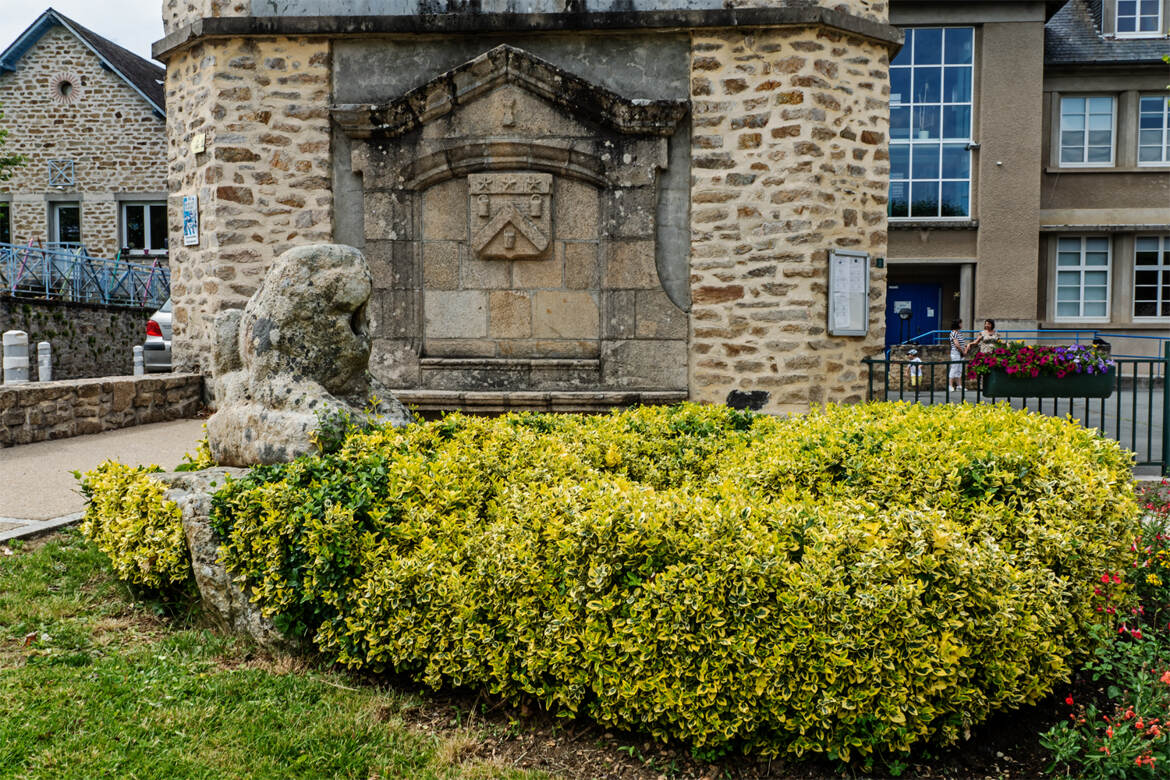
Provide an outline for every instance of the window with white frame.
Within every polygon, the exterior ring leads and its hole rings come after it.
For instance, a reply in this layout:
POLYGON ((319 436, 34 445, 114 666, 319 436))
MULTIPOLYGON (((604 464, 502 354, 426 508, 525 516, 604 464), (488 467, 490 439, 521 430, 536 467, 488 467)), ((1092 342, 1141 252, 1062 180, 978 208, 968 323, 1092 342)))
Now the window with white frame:
POLYGON ((1138 152, 1138 165, 1149 165, 1170 164, 1170 98, 1166 95, 1144 95, 1140 97, 1138 152))
POLYGON ((1113 164, 1114 153, 1115 101, 1112 96, 1066 96, 1061 98, 1060 137, 1060 164, 1066 166, 1108 166, 1113 164))
POLYGON ((1135 245, 1134 288, 1134 318, 1156 317, 1170 318, 1170 236, 1138 236, 1135 245))
POLYGON ((1161 35, 1162 0, 1117 0, 1116 7, 1116 34, 1121 37, 1156 37, 1161 35))
POLYGON ((124 203, 122 207, 122 249, 132 255, 167 254, 167 215, 165 203, 124 203))
POLYGON ((1110 252, 1110 237, 1060 237, 1057 246, 1056 277, 1056 319, 1107 319, 1109 315, 1110 252))
POLYGON ((50 207, 50 221, 51 239, 53 243, 74 246, 79 246, 81 241, 81 213, 80 204, 75 202, 63 202, 59 203, 52 203, 50 207))
POLYGON ((891 100, 889 216, 893 219, 966 218, 970 216, 972 92, 974 32, 972 27, 905 28, 905 44, 890 66, 891 100))

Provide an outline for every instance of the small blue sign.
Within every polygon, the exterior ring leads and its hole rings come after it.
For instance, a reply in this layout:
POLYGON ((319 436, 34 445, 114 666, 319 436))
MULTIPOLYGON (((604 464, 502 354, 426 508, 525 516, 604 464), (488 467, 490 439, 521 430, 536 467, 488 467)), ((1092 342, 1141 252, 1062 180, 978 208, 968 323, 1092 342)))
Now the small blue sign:
POLYGON ((184 246, 196 246, 199 242, 198 203, 196 195, 185 195, 182 200, 183 236, 184 246))

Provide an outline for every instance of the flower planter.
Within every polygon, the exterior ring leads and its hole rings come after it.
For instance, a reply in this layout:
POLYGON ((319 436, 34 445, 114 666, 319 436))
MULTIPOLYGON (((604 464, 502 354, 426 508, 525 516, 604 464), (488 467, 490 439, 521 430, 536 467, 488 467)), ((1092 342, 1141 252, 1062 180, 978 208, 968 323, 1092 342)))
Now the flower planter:
POLYGON ((1107 398, 1112 394, 1116 381, 1114 368, 1110 367, 1105 373, 1087 374, 1072 374, 1062 377, 1043 375, 1036 378, 1005 373, 1002 368, 993 368, 984 380, 983 395, 990 397, 1048 398, 1107 398))

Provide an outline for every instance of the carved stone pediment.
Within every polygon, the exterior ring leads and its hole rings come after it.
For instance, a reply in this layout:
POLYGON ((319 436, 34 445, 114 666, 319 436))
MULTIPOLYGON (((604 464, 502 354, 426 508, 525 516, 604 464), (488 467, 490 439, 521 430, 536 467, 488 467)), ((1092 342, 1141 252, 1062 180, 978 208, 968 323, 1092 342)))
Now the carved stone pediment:
POLYGON ((682 100, 629 100, 515 47, 500 45, 388 103, 378 104, 340 104, 332 107, 332 117, 350 137, 363 139, 395 137, 416 129, 505 84, 513 84, 576 116, 610 128, 622 134, 670 136, 687 111, 687 102, 682 100))

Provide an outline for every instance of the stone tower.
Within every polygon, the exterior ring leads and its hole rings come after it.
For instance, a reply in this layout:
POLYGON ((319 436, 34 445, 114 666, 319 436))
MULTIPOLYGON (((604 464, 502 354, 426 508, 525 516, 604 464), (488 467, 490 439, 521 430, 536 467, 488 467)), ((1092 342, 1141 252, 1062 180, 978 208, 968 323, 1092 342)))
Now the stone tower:
POLYGON ((166 36, 154 49, 167 67, 175 360, 180 367, 208 371, 214 313, 243 305, 275 257, 295 244, 334 241, 362 249, 375 276, 373 372, 405 401, 426 407, 587 409, 622 403, 683 399, 750 404, 771 412, 801 411, 818 402, 861 400, 866 386, 859 360, 881 350, 886 230, 889 53, 901 42, 882 1, 724 3, 719 0, 248 0, 166 0, 166 36), (199 221, 198 242, 183 245, 183 197, 199 221))

